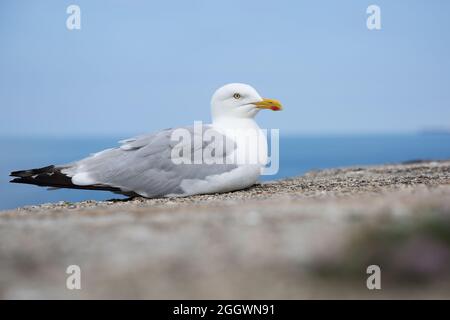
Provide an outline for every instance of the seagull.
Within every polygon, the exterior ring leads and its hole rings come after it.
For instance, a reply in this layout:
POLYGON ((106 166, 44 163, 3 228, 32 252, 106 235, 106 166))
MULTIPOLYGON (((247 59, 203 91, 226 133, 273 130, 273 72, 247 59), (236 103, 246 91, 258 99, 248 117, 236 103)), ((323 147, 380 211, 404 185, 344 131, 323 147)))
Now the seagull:
POLYGON ((227 192, 247 188, 256 183, 268 161, 267 140, 254 118, 260 110, 265 109, 276 111, 282 110, 282 105, 278 100, 262 98, 254 88, 249 85, 240 83, 232 83, 224 86, 215 91, 211 100, 211 113, 212 123, 163 130, 155 133, 143 135, 121 141, 119 146, 96 153, 78 161, 62 165, 52 165, 41 168, 11 172, 10 176, 15 177, 9 182, 29 184, 55 189, 64 188, 109 191, 131 197, 141 196, 146 198, 186 196, 227 192), (242 161, 235 160, 244 154, 249 156, 242 161), (249 161, 252 155, 258 161, 249 161), (250 136, 244 132, 251 132, 250 136))

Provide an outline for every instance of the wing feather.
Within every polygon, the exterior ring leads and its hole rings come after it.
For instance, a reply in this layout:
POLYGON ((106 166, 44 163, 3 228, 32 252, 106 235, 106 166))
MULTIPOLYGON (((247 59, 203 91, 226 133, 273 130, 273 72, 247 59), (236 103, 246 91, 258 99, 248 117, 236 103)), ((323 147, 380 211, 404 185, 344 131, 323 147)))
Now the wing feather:
MULTIPOLYGON (((184 192, 181 186, 183 180, 197 179, 202 180, 210 176, 228 172, 236 168, 236 164, 226 164, 227 152, 218 151, 213 157, 222 157, 224 164, 210 163, 205 158, 202 164, 175 164, 171 157, 172 149, 181 142, 172 140, 172 134, 175 129, 167 129, 156 133, 123 140, 118 148, 109 149, 69 165, 65 165, 62 172, 71 177, 73 181, 82 184, 100 184, 120 189, 126 192, 133 191, 144 196, 151 197, 173 194, 180 194, 184 192)), ((191 143, 187 147, 191 148, 191 156, 194 156, 195 149, 192 140, 180 143, 191 143)), ((196 132, 193 127, 184 127, 194 139, 196 132)), ((200 147, 202 151, 214 141, 209 142, 204 140, 200 147)), ((216 131, 213 135, 227 140, 225 136, 216 131)), ((214 130, 209 126, 204 126, 201 131, 203 136, 207 129, 214 130)), ((234 152, 236 146, 233 142, 233 148, 230 152, 234 152)))

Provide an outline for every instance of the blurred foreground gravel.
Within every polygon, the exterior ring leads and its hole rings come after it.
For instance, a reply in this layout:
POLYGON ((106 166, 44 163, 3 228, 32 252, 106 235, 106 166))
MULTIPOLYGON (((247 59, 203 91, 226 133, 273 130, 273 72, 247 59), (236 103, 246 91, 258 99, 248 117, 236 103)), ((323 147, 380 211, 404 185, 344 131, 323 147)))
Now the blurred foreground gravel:
POLYGON ((0 213, 0 299, 50 298, 76 299, 83 298, 157 298, 196 299, 237 298, 250 299, 283 298, 288 299, 311 298, 450 298, 450 161, 340 169, 312 172, 300 177, 258 185, 246 190, 223 194, 163 199, 136 199, 125 201, 62 203, 28 207, 0 213), (367 290, 366 285, 366 268, 372 264, 379 265, 382 273, 382 290, 367 290), (80 265, 82 290, 67 290, 66 285, 66 267, 80 265))

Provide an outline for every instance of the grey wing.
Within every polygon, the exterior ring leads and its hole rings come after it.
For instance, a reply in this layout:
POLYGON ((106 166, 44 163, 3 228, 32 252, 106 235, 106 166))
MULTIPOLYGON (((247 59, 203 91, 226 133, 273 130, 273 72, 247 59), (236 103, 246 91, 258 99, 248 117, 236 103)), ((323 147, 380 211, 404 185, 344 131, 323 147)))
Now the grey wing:
POLYGON ((191 139, 184 139, 174 140, 175 129, 168 129, 152 134, 121 141, 122 145, 117 148, 106 150, 74 163, 63 167, 62 172, 71 177, 74 184, 83 185, 103 185, 118 188, 125 193, 133 192, 148 197, 153 197, 171 194, 184 194, 180 184, 187 179, 196 179, 203 180, 210 176, 225 173, 237 168, 237 164, 227 164, 226 157, 236 149, 235 143, 209 126, 203 126, 200 134, 192 127, 181 128, 190 134, 191 139), (181 153, 177 152, 185 161, 181 163, 173 161, 173 148, 181 148, 181 153), (193 163, 194 155, 199 151, 204 157, 202 163, 197 164, 193 163), (213 139, 203 139, 206 131, 213 134, 213 139), (210 148, 214 141, 216 148, 210 148), (200 144, 193 141, 199 138, 200 144), (186 154, 182 152, 187 150, 191 151, 186 154), (203 152, 209 148, 211 152, 203 152), (225 144, 229 148, 224 148, 225 144))

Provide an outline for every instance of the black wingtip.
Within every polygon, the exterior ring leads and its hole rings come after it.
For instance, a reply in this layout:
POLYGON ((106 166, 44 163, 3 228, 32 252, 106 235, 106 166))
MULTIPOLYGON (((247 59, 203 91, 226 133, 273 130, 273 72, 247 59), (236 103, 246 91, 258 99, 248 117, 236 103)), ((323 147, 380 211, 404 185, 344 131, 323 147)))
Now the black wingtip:
POLYGON ((62 188, 96 190, 109 191, 113 192, 122 193, 121 189, 116 187, 112 187, 107 185, 93 185, 81 186, 73 184, 71 177, 68 176, 61 172, 60 168, 56 168, 52 165, 53 166, 49 166, 41 168, 11 172, 10 176, 15 177, 14 179, 10 180, 10 183, 29 184, 35 185, 43 187, 62 188))
POLYGON ((15 178, 9 181, 11 183, 23 183, 23 178, 15 178))
POLYGON ((27 171, 14 171, 10 173, 9 176, 12 177, 23 177, 27 175, 27 171))
POLYGON ((11 177, 18 177, 20 173, 20 171, 15 171, 13 172, 12 172, 8 175, 11 177))
POLYGON ((44 167, 35 169, 25 170, 15 171, 11 172, 9 176, 14 177, 19 177, 21 178, 28 177, 39 174, 47 172, 55 167, 54 166, 54 165, 44 167))
POLYGON ((14 171, 10 173, 9 175, 10 177, 19 176, 17 175, 21 172, 19 171, 14 171))

